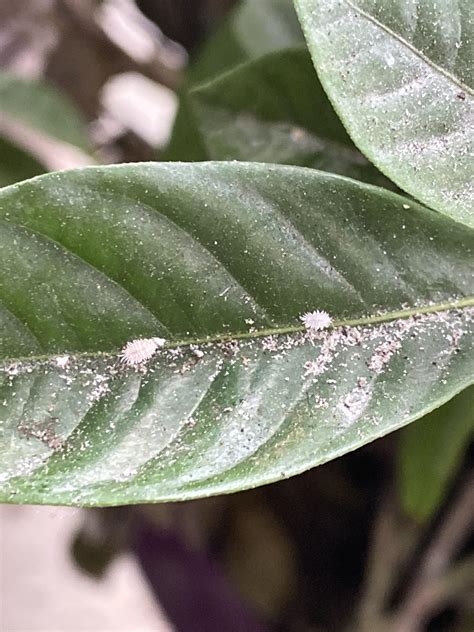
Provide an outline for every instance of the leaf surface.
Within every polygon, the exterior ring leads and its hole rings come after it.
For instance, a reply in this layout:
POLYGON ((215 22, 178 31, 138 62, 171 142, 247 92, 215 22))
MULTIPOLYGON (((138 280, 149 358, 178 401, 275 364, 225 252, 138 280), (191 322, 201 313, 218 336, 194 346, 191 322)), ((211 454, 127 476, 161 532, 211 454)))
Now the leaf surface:
POLYGON ((3 501, 101 505, 190 498, 243 489, 287 477, 352 450, 425 414, 465 388, 473 379, 472 328, 473 285, 469 267, 474 235, 458 224, 394 193, 310 169, 240 163, 174 164, 152 163, 77 170, 44 176, 0 190, 0 297, 2 378, 0 496, 3 501), (168 342, 144 367, 126 368, 118 355, 126 341, 140 337, 163 337, 168 342), (334 318, 334 327, 311 337, 302 330, 300 315, 315 309, 324 309, 334 318))
POLYGON ((430 0, 376 2, 369 0, 294 0, 321 81, 355 143, 370 160, 403 189, 433 208, 469 225, 474 226, 474 219, 471 154, 474 125, 474 108, 472 67, 473 24, 471 3, 430 0))

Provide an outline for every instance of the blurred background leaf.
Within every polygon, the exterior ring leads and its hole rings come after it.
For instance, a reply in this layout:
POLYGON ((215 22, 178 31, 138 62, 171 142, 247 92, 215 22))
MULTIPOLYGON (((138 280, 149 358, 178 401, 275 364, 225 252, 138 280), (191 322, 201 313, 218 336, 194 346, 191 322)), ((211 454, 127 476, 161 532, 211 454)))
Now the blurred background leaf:
MULTIPOLYGON (((393 186, 354 146, 329 101, 317 78, 307 48, 296 48, 273 52, 245 63, 191 90, 187 100, 189 115, 193 117, 200 136, 200 145, 210 160, 236 160, 290 164, 310 167, 351 177, 374 184, 393 186)), ((181 134, 183 156, 189 142, 175 125, 175 134, 181 134)))
POLYGON ((92 148, 88 138, 86 123, 72 102, 55 88, 42 81, 26 79, 0 71, 0 113, 2 117, 7 116, 17 122, 22 123, 27 127, 42 133, 51 138, 77 147, 86 153, 91 152, 92 148))
POLYGON ((473 436, 474 430, 474 388, 471 387, 425 417, 401 431, 398 461, 399 492, 404 510, 420 522, 429 520, 439 507, 462 463, 462 459, 473 436))
POLYGON ((6 186, 22 180, 30 178, 45 172, 48 169, 32 156, 8 140, 0 136, 0 187, 6 186))
POLYGON ((189 89, 238 65, 271 52, 304 44, 304 38, 291 0, 243 0, 230 14, 200 50, 191 59, 186 84, 180 91, 180 103, 171 138, 170 144, 159 157, 163 160, 208 160, 209 156, 200 133, 197 127, 188 97, 189 89))

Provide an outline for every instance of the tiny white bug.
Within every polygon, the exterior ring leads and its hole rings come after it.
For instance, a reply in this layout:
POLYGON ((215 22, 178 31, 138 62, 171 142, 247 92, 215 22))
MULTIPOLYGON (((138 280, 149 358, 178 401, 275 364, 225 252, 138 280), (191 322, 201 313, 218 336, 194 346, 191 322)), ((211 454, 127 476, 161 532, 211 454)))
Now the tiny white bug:
POLYGON ((300 319, 303 323, 306 328, 311 331, 317 331, 325 329, 329 327, 332 323, 332 319, 326 311, 320 310, 316 310, 312 312, 307 312, 300 317, 300 319))
POLYGON ((158 348, 162 347, 166 343, 165 339, 157 337, 146 339, 136 339, 128 342, 122 350, 120 356, 122 362, 130 366, 138 365, 152 357, 158 348))

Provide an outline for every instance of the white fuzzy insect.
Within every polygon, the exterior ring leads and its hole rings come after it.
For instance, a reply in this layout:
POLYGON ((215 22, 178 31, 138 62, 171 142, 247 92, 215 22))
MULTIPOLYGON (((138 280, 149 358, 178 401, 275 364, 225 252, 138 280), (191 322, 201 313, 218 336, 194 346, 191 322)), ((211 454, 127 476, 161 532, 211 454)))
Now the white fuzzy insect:
POLYGON ((312 331, 317 331, 325 329, 329 327, 332 323, 332 319, 326 311, 320 310, 316 310, 311 312, 307 312, 300 317, 300 319, 303 323, 307 330, 312 331))
POLYGON ((120 356, 122 362, 130 366, 134 366, 142 363, 149 359, 154 355, 158 348, 162 347, 166 343, 165 339, 157 337, 145 339, 136 339, 128 342, 122 350, 120 356))

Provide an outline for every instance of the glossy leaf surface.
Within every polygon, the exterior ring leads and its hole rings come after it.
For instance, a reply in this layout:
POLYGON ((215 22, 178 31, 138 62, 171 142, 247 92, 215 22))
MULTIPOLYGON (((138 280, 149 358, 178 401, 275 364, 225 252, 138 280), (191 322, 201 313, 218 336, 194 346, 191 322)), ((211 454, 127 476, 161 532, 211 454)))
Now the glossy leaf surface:
POLYGON ((469 268, 474 236, 460 225, 390 192, 313 170, 241 163, 173 164, 150 163, 50 174, 0 191, 1 242, 0 289, 2 326, 1 495, 2 501, 101 505, 190 498, 242 489, 287 477, 352 450, 425 414, 466 387, 472 378, 472 279, 469 268), (143 368, 126 368, 119 360, 120 349, 130 338, 165 337, 166 345, 143 368), (324 308, 334 318, 334 327, 310 337, 301 330, 300 314, 324 308))

